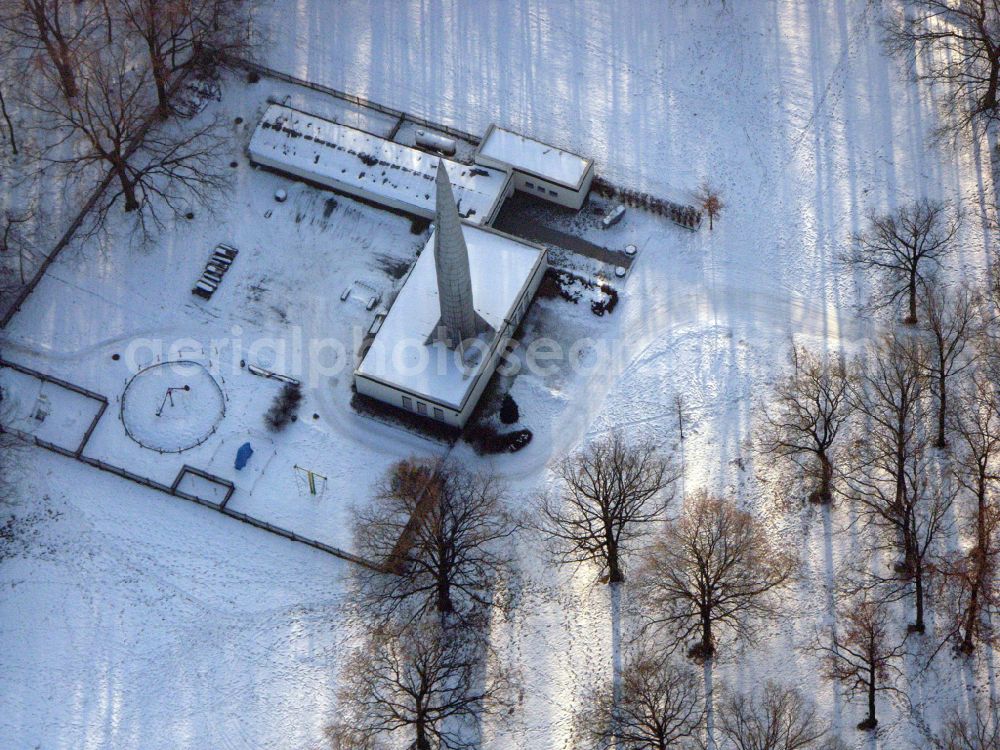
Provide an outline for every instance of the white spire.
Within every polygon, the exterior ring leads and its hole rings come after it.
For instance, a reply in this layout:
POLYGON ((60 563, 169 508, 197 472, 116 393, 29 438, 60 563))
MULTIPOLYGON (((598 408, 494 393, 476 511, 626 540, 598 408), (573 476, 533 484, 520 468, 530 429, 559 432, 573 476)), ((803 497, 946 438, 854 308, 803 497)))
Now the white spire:
POLYGON ((434 338, 443 341, 451 348, 459 346, 462 341, 476 336, 483 328, 482 322, 475 313, 467 247, 464 238, 460 219, 449 178, 443 160, 439 160, 436 178, 436 204, 434 252, 441 316, 434 338))

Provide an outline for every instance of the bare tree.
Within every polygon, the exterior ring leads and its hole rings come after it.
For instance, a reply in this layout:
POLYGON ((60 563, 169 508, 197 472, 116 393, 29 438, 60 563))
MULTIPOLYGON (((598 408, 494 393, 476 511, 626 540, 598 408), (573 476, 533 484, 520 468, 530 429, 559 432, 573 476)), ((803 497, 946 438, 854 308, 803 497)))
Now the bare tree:
POLYGON ((180 43, 181 31, 188 26, 190 3, 186 0, 118 0, 119 11, 127 29, 141 40, 147 54, 149 67, 157 96, 157 113, 161 119, 166 119, 170 113, 169 89, 172 70, 170 62, 171 51, 180 43))
POLYGON ((50 66, 55 73, 54 79, 63 97, 70 100, 78 94, 78 67, 88 55, 87 44, 97 18, 92 3, 77 2, 71 3, 60 0, 9 0, 0 11, 0 27, 9 37, 13 47, 27 53, 39 66, 50 66))
POLYGON ((907 590, 912 591, 915 615, 910 631, 925 632, 925 595, 937 544, 948 527, 949 512, 955 492, 930 479, 931 464, 925 450, 926 440, 920 418, 924 384, 921 350, 914 342, 894 334, 880 341, 861 370, 861 375, 852 388, 852 402, 865 418, 865 433, 856 446, 854 464, 848 473, 850 496, 866 525, 875 527, 874 550, 898 554, 888 577, 873 576, 876 583, 892 585, 890 596, 904 595, 907 590))
POLYGON ((960 375, 975 362, 967 350, 978 322, 980 305, 976 296, 964 287, 951 291, 941 283, 930 283, 924 297, 923 312, 923 324, 930 342, 926 355, 920 358, 919 362, 924 368, 938 402, 936 447, 942 448, 947 445, 948 397, 948 386, 955 377, 960 375))
POLYGON ((950 529, 950 511, 956 492, 943 484, 941 477, 933 476, 931 462, 927 460, 922 448, 917 448, 907 459, 905 467, 906 487, 900 503, 896 505, 891 484, 876 480, 868 484, 859 479, 855 486, 861 489, 858 496, 861 513, 876 527, 874 549, 899 554, 903 560, 894 562, 888 575, 870 572, 870 580, 883 588, 883 594, 889 601, 912 595, 914 620, 908 627, 910 632, 923 633, 925 629, 926 602, 932 576, 939 568, 939 543, 950 529))
POLYGON ((962 716, 956 711, 952 711, 945 724, 943 736, 939 742, 940 747, 944 750, 1000 750, 1000 707, 994 697, 989 697, 986 701, 976 700, 972 702, 972 716, 962 716))
POLYGON ((906 324, 917 323, 919 285, 924 283, 927 273, 936 269, 950 250, 960 222, 957 212, 951 215, 947 206, 943 203, 922 199, 883 215, 871 211, 868 215, 868 229, 854 236, 855 252, 848 260, 863 270, 873 269, 881 273, 885 287, 884 294, 876 303, 881 307, 893 305, 902 299, 906 300, 907 308, 906 324))
POLYGON ((920 404, 925 395, 926 381, 923 373, 926 368, 920 362, 921 350, 913 341, 894 332, 880 338, 869 350, 868 356, 858 369, 859 376, 851 382, 851 404, 865 419, 865 435, 859 446, 866 449, 859 464, 867 468, 878 468, 894 479, 895 504, 901 504, 906 482, 906 460, 920 440, 920 404))
POLYGON ((373 748, 387 738, 404 737, 415 750, 461 750, 480 746, 476 723, 489 714, 513 711, 511 674, 491 655, 482 638, 466 629, 443 629, 435 622, 423 622, 400 628, 381 628, 345 663, 339 692, 338 721, 327 731, 335 747, 373 748))
POLYGON ((555 498, 546 498, 543 508, 543 528, 553 537, 557 556, 561 561, 572 563, 594 563, 606 574, 608 583, 624 582, 624 558, 638 539, 645 535, 653 522, 660 521, 672 496, 668 491, 680 475, 671 461, 652 443, 628 444, 620 433, 614 432, 609 436, 595 441, 581 452, 566 459, 558 469, 562 484, 561 493, 555 498))
POLYGON ((0 230, 0 255, 6 256, 13 251, 17 256, 17 279, 13 284, 18 288, 26 283, 25 264, 25 258, 34 255, 31 244, 20 228, 34 219, 34 211, 28 211, 17 213, 8 210, 4 212, 2 230, 0 230))
POLYGON ((810 495, 810 501, 826 504, 832 502, 834 469, 834 454, 839 436, 851 413, 849 399, 847 368, 842 361, 829 362, 799 347, 792 347, 792 373, 781 379, 775 387, 770 406, 764 410, 764 424, 761 445, 764 452, 790 460, 808 475, 818 474, 818 486, 810 495))
POLYGON ((709 182, 705 179, 700 186, 696 195, 696 199, 699 207, 705 212, 709 219, 710 224, 709 228, 711 231, 714 227, 714 220, 722 211, 726 207, 721 199, 720 192, 709 182))
POLYGON ((736 750, 821 750, 830 728, 818 718, 815 707, 797 691, 768 681, 757 695, 727 694, 718 709, 717 729, 736 750))
POLYGON ((85 179, 92 174, 95 166, 109 170, 114 179, 96 213, 95 223, 101 224, 112 206, 121 200, 126 212, 135 212, 138 224, 144 232, 163 225, 161 213, 164 208, 179 214, 192 199, 209 206, 212 197, 228 183, 219 159, 224 143, 217 119, 192 128, 150 127, 154 104, 147 95, 149 69, 135 63, 134 56, 125 44, 115 44, 99 55, 92 55, 82 66, 78 94, 70 102, 48 99, 38 105, 52 127, 66 136, 73 134, 79 136, 82 147, 69 157, 48 156, 48 162, 64 167, 70 179, 85 179))
POLYGON ((762 525, 750 514, 723 500, 701 493, 689 501, 679 518, 669 523, 648 552, 641 578, 651 625, 669 632, 671 652, 696 634, 700 640, 688 653, 695 658, 709 658, 716 652, 716 630, 731 632, 738 640, 752 639, 756 620, 775 616, 778 604, 772 594, 790 582, 797 568, 797 559, 771 543, 762 525))
POLYGON ((629 660, 624 667, 619 688, 610 683, 590 695, 588 704, 577 716, 578 732, 584 746, 596 750, 663 750, 695 746, 693 742, 702 728, 706 711, 700 677, 688 667, 674 663, 669 657, 658 655, 644 648, 629 660))
POLYGON ((157 96, 157 113, 164 119, 171 113, 170 92, 173 75, 184 66, 211 62, 223 53, 238 54, 249 49, 249 14, 252 3, 232 0, 117 0, 120 15, 127 29, 143 42, 157 96))
POLYGON ((911 60, 912 71, 921 79, 942 85, 937 89, 947 92, 945 103, 950 112, 959 113, 958 127, 981 121, 988 122, 996 119, 1000 78, 1000 4, 995 0, 906 0, 902 14, 888 16, 886 42, 890 50, 911 60))
POLYGON ((968 384, 955 430, 960 445, 955 470, 956 479, 972 503, 972 512, 965 522, 972 542, 968 549, 957 551, 941 566, 944 575, 948 613, 952 624, 947 633, 947 638, 956 640, 960 653, 971 654, 977 643, 995 641, 996 632, 992 624, 1000 615, 1000 507, 996 499, 996 489, 1000 476, 1000 404, 995 385, 988 376, 977 374, 968 384))
POLYGON ((469 621, 482 614, 485 609, 496 605, 495 588, 498 581, 510 577, 512 567, 507 543, 517 525, 505 509, 505 488, 496 476, 469 471, 456 463, 423 463, 409 460, 396 465, 378 485, 375 500, 359 512, 354 531, 358 549, 367 559, 386 563, 394 572, 362 571, 366 601, 383 617, 398 614, 408 619, 432 611, 469 621))
POLYGON ((842 633, 834 629, 831 646, 821 646, 820 650, 826 655, 827 677, 843 684, 852 696, 862 692, 867 698, 867 717, 857 725, 861 730, 871 730, 877 726, 876 701, 878 693, 889 692, 903 694, 894 684, 901 673, 896 663, 905 653, 904 642, 894 643, 888 633, 890 619, 884 602, 864 599, 849 603, 839 614, 844 625, 842 633))

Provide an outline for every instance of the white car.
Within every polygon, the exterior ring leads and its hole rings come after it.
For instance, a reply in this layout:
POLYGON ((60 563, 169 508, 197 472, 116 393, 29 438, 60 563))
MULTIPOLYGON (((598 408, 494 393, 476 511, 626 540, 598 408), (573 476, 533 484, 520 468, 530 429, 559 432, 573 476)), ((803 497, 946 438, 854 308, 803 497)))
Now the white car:
POLYGON ((606 229, 612 226, 620 221, 624 215, 625 211, 625 205, 618 205, 605 216, 602 220, 602 226, 606 229))

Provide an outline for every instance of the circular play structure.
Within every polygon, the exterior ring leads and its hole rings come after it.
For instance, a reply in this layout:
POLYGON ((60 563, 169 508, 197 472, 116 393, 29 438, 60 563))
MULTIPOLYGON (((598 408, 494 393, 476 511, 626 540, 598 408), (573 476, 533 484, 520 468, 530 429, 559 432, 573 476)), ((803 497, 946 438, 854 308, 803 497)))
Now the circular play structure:
POLYGON ((139 371, 127 383, 121 399, 121 418, 128 436, 143 447, 163 453, 179 453, 201 444, 215 432, 225 413, 225 399, 220 385, 203 365, 190 360, 179 360, 151 365, 139 371))

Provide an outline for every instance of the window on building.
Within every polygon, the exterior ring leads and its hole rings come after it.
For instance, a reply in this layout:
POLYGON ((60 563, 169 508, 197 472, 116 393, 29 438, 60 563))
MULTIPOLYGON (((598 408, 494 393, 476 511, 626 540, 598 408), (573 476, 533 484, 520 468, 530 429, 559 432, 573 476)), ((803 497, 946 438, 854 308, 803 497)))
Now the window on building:
POLYGON ((440 421, 444 421, 444 413, 441 408, 435 407, 433 411, 434 413, 434 418, 440 421))
POLYGON ((535 187, 534 183, 529 181, 526 181, 526 187, 529 188, 534 189, 535 187))
POLYGON ((422 415, 427 415, 427 407, 425 403, 417 401, 417 412, 422 415))
POLYGON ((402 400, 403 408, 407 409, 412 411, 413 407, 413 403, 411 398, 403 395, 402 400))
POLYGON ((550 196, 557 197, 557 192, 553 190, 549 190, 548 192, 550 196))
POLYGON ((537 186, 537 188, 538 191, 544 194, 545 192, 545 187, 541 185, 537 186))

